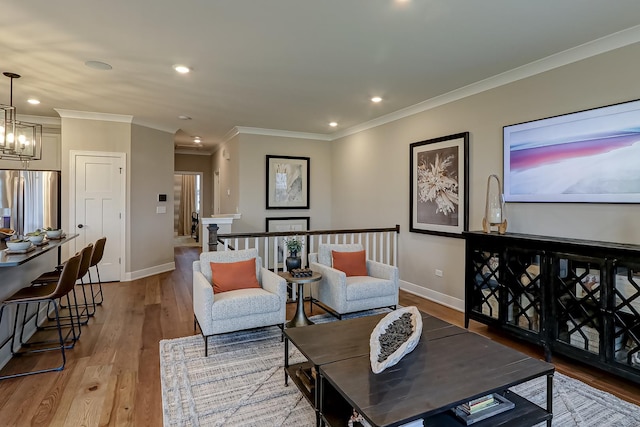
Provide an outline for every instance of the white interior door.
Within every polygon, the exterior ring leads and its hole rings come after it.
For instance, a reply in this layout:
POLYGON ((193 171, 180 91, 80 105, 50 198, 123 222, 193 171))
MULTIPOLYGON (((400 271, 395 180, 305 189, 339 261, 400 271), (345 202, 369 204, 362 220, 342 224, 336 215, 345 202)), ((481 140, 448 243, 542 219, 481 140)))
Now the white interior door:
POLYGON ((90 243, 95 243, 101 237, 107 237, 104 255, 99 265, 101 281, 120 281, 124 276, 124 239, 124 153, 71 152, 72 160, 70 227, 72 233, 77 233, 78 237, 74 239, 76 252, 80 250, 90 243))

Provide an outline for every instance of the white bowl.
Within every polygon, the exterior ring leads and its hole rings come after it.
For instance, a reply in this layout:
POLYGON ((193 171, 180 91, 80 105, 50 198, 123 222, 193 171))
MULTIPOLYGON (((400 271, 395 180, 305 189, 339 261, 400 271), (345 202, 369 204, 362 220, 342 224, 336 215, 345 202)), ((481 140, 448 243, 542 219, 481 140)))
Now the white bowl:
POLYGON ((28 249, 32 244, 30 241, 21 241, 17 242, 13 241, 7 241, 6 244, 9 250, 17 251, 22 250, 28 249))
POLYGON ((45 236, 45 234, 40 234, 38 235, 29 235, 25 236, 25 240, 29 240, 31 242, 35 244, 41 243, 43 240, 45 236))
POLYGON ((47 229, 46 234, 48 238, 58 238, 60 237, 62 233, 62 229, 58 229, 60 230, 48 230, 47 229))

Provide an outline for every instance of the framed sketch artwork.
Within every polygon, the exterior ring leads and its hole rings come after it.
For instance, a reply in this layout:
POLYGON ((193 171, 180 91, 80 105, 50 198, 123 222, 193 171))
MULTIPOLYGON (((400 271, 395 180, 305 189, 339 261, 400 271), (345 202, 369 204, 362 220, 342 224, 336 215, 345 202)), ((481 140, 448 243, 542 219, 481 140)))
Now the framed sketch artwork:
POLYGON ((310 177, 309 165, 310 161, 310 157, 298 157, 266 155, 266 209, 309 209, 309 199, 310 177))
POLYGON ((468 158, 469 132, 464 132, 410 144, 410 232, 417 232, 462 238, 462 232, 468 230, 468 189, 469 185, 468 158))
MULTIPOLYGON (((310 217, 266 217, 266 232, 280 232, 278 233, 299 231, 301 232, 308 231, 310 226, 310 217)), ((277 256, 277 260, 278 266, 282 264, 286 256, 285 242, 285 238, 278 239, 277 256)), ((271 249, 273 246, 273 241, 270 237, 269 243, 271 249)), ((272 261, 268 265, 273 266, 272 261)))

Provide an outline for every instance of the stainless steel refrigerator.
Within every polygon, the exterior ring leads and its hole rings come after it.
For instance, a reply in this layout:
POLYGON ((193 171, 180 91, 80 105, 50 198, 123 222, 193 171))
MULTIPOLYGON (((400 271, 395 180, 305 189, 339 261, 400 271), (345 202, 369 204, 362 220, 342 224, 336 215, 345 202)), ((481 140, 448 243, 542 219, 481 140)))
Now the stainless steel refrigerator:
POLYGON ((47 227, 60 228, 60 171, 8 170, 0 170, 0 227, 7 227, 15 230, 17 235, 22 236, 39 228, 41 229, 47 227))

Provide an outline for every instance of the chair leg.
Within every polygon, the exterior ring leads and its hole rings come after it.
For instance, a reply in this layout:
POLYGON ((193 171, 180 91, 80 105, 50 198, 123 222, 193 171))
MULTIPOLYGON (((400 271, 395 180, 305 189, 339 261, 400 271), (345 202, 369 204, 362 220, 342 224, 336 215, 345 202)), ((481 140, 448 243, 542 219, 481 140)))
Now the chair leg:
MULTIPOLYGON (((58 327, 58 342, 59 346, 47 349, 31 351, 23 353, 17 353, 14 355, 20 355, 24 354, 54 350, 60 350, 62 360, 60 365, 56 367, 37 370, 1 376, 0 375, 0 380, 15 378, 20 377, 42 373, 63 370, 66 363, 66 358, 64 342, 62 334, 62 328, 58 327)), ((55 318, 59 327, 60 324, 58 314, 59 314, 58 305, 54 302, 55 318)), ((25 310, 27 309, 28 303, 16 303, 16 315, 19 310, 19 305, 25 305, 25 310)), ((0 308, 0 324, 2 317, 6 305, 2 305, 0 308)), ((13 345, 13 338, 12 340, 12 347, 13 345)), ((15 324, 14 329, 15 331, 15 324)), ((13 354, 13 347, 12 352, 13 354)))
POLYGON ((204 336, 205 346, 205 357, 208 357, 208 336, 204 336))
POLYGON ((91 277, 91 273, 89 270, 89 280, 91 284, 93 298, 96 305, 102 305, 104 299, 103 294, 100 277, 98 265, 95 265, 96 272, 98 281, 97 280, 98 287, 98 291, 94 293, 93 290, 93 285, 94 285, 93 281, 91 277), (99 295, 99 299, 98 301, 98 297, 99 295))

